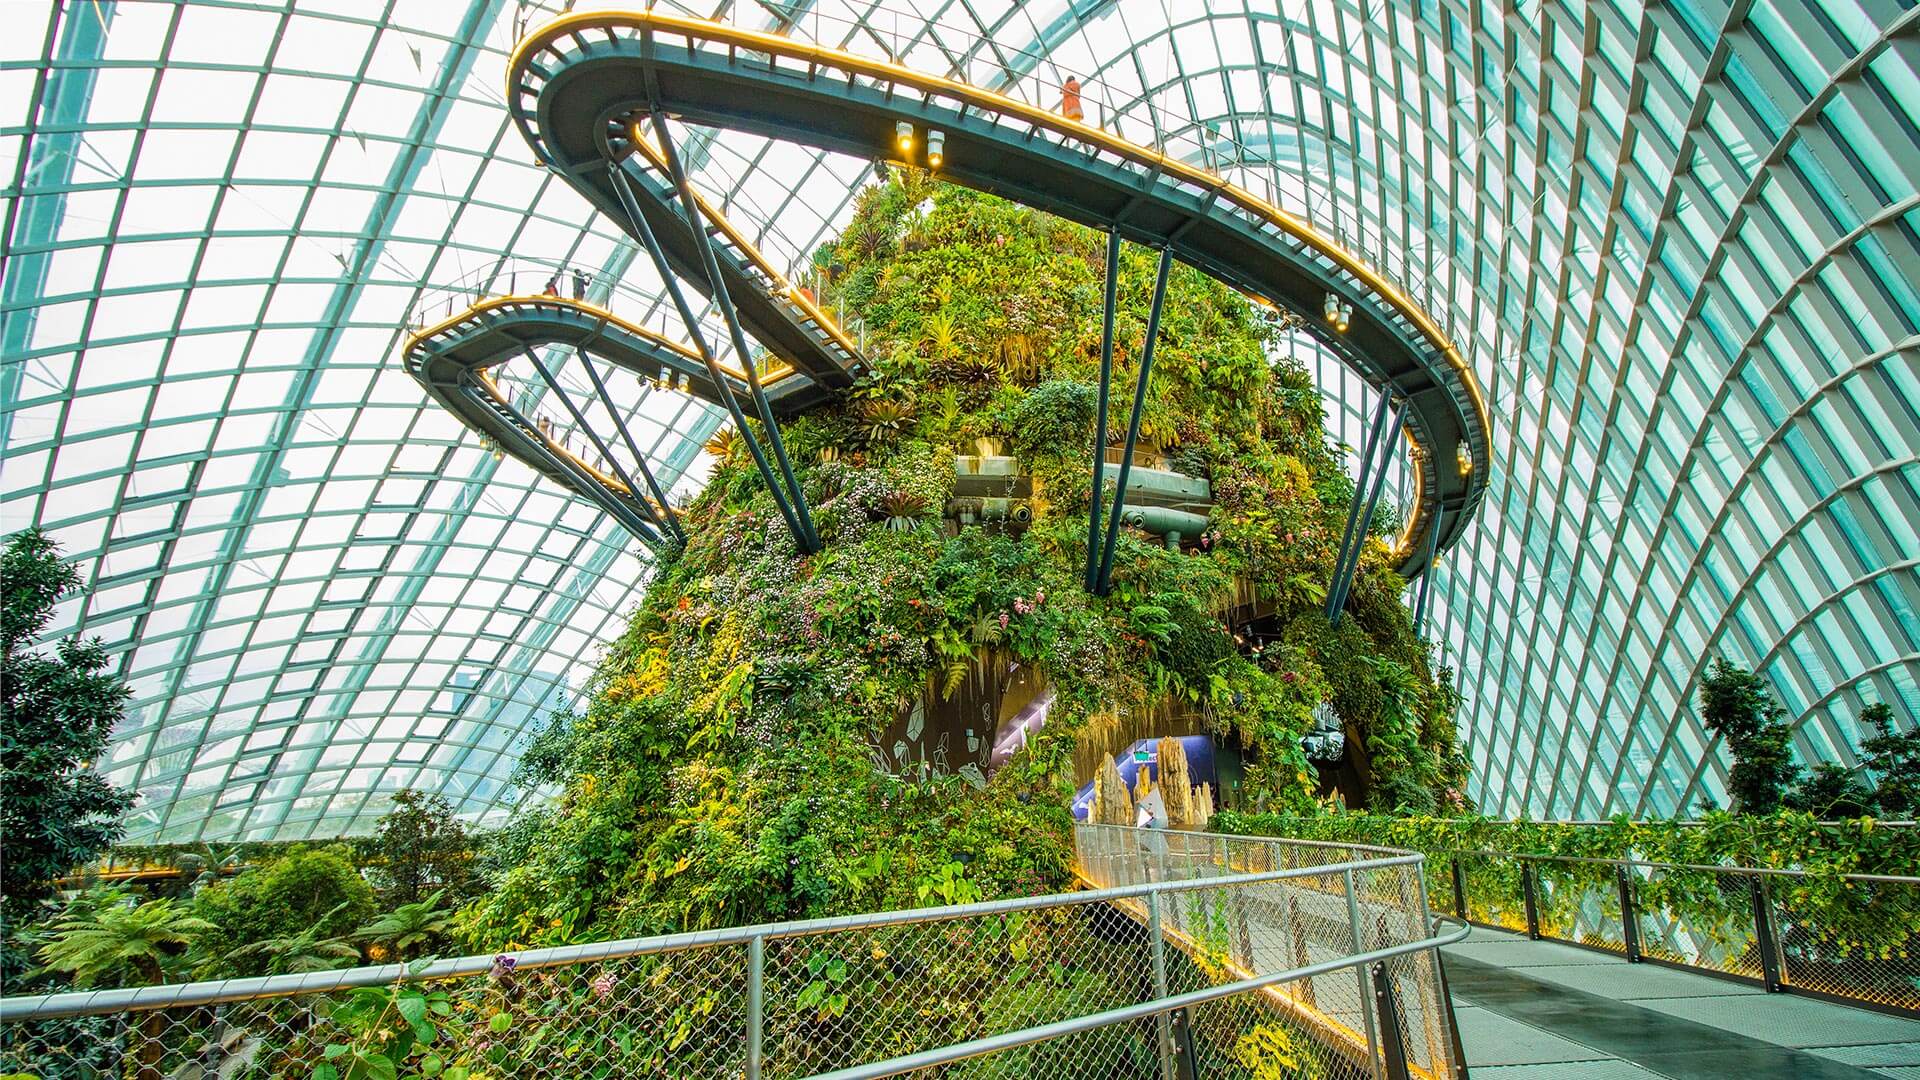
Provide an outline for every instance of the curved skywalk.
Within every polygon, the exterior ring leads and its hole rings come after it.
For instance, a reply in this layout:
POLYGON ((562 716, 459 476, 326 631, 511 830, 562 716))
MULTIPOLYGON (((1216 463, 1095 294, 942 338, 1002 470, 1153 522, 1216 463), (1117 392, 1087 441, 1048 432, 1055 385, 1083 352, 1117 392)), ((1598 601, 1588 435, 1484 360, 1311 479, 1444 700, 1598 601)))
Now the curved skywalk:
POLYGON ((657 173, 660 158, 641 131, 656 108, 694 123, 797 142, 864 159, 892 156, 902 123, 921 140, 942 132, 946 148, 939 176, 1174 251, 1179 258, 1298 315, 1351 364, 1407 403, 1414 497, 1396 548, 1404 574, 1415 575, 1469 525, 1488 472, 1485 406, 1473 377, 1447 339, 1416 305, 1328 237, 1228 182, 1102 130, 981 88, 867 58, 705 21, 656 13, 587 13, 564 17, 533 32, 516 50, 508 73, 509 101, 517 123, 537 154, 591 200, 619 215, 623 193, 616 172, 657 173), (1320 326, 1319 309, 1331 294, 1352 308, 1351 326, 1339 333, 1320 326))

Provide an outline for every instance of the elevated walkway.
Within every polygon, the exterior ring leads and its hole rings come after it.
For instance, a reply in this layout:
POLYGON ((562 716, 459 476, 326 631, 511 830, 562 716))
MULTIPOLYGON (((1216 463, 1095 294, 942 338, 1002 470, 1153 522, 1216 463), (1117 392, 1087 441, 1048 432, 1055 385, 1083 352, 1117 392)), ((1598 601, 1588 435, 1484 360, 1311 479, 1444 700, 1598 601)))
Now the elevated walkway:
MULTIPOLYGON (((498 367, 551 345, 571 345, 585 359, 589 345, 594 356, 639 378, 659 382, 675 378, 709 398, 714 392, 705 364, 682 347, 593 304, 550 296, 507 296, 487 298, 409 336, 403 349, 403 366, 435 401, 496 448, 596 504, 628 530, 650 544, 659 544, 674 531, 663 490, 637 490, 630 474, 614 465, 609 448, 594 462, 563 440, 552 423, 523 412, 498 376, 498 367)), ((631 467, 652 481, 645 458, 634 445, 631 467)), ((580 406, 568 400, 569 411, 580 406)))
MULTIPOLYGON (((671 232, 659 169, 642 129, 656 107, 694 123, 778 139, 866 159, 895 156, 898 128, 943 135, 942 179, 1002 196, 1161 249, 1229 284, 1303 317, 1332 351, 1376 386, 1407 401, 1406 433, 1416 501, 1395 547, 1402 575, 1423 572, 1429 550, 1445 550, 1471 521, 1490 472, 1487 407, 1465 361, 1430 318, 1397 289, 1314 227, 1203 169, 1005 95, 881 61, 731 26, 649 12, 594 12, 562 17, 523 40, 508 66, 508 104, 516 123, 540 156, 617 222, 626 217, 617 170, 658 205, 638 208, 664 240, 684 246, 668 256, 699 282, 692 231, 671 232), (1320 325, 1322 306, 1330 295, 1353 309, 1349 327, 1338 334, 1320 325)), ((794 330, 785 312, 749 311, 743 301, 742 314, 784 358, 798 347, 763 335, 794 330)))
POLYGON ((1892 1080, 1920 1076, 1920 1021, 1796 995, 1769 993, 1760 987, 1650 963, 1629 963, 1621 956, 1477 926, 1467 940, 1444 948, 1446 975, 1472 1080, 1892 1080))

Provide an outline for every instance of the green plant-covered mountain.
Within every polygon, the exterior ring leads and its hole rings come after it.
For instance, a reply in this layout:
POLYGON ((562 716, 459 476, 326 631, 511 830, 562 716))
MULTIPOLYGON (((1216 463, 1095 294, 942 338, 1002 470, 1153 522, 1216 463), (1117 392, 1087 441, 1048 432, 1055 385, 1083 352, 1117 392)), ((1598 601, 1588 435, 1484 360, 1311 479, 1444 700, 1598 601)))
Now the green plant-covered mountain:
MULTIPOLYGON (((1064 221, 916 176, 898 175, 866 192, 844 235, 816 255, 834 307, 864 322, 875 373, 841 401, 784 427, 824 548, 802 558, 746 451, 729 433, 710 446, 722 458, 706 491, 686 513, 687 547, 663 565, 626 633, 608 648, 589 710, 551 726, 528 751, 525 780, 561 785, 559 804, 515 821, 488 862, 506 868, 465 922, 474 944, 533 943, 1044 891, 1067 883, 1071 840, 1068 800, 1102 755, 1146 735, 1211 732, 1242 759, 1226 798, 1239 806, 1310 812, 1338 777, 1349 801, 1430 812, 1459 798, 1451 695, 1412 630, 1380 536, 1371 546, 1337 631, 1320 613, 1352 489, 1323 433, 1320 396, 1302 367, 1285 359, 1285 323, 1222 284, 1182 266, 1173 271, 1144 419, 1140 464, 1166 477, 1208 480, 1204 519, 1187 503, 1175 529, 1143 510, 1144 529, 1124 528, 1107 598, 1082 587, 1103 293, 1104 237, 1064 221), (1347 729, 1348 754, 1324 776, 1299 749, 1324 701, 1347 729)), ((1122 261, 1110 445, 1122 443, 1157 256, 1129 248, 1122 261)))

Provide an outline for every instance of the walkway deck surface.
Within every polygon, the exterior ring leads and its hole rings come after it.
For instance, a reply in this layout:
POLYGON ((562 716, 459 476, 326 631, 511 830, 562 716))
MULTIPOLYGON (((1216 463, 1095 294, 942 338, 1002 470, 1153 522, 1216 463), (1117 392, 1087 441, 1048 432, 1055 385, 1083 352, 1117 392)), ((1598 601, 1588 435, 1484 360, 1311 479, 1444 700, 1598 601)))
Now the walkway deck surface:
POLYGON ((1472 1080, 1700 1080, 1731 1077, 1741 1080, 1920 1080, 1920 1022, 1786 994, 1769 994, 1756 987, 1652 964, 1633 964, 1598 952, 1477 927, 1466 941, 1445 949, 1445 966, 1472 1080))

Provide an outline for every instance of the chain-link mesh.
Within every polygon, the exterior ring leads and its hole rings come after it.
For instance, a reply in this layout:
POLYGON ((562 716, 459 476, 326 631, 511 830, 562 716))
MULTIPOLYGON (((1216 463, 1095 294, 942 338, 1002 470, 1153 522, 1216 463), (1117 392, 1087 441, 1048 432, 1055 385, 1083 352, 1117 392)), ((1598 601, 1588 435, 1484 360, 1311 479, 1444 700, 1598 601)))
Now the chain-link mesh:
POLYGON ((561 1077, 644 1076, 682 1078, 737 1077, 742 1073, 745 1043, 744 1000, 746 949, 735 945, 460 978, 379 985, 311 994, 25 1022, 0 1028, 0 1073, 21 1073, 49 1080, 192 1077, 249 1080, 255 1078, 393 1075, 389 1066, 412 1075, 561 1077))
POLYGON ((1774 921, 1773 936, 1781 953, 1782 981, 1788 985, 1920 1013, 1920 883, 1859 878, 1843 879, 1767 877, 1763 883, 1774 921))
POLYGON ((1772 976, 1780 985, 1920 1014, 1920 880, 1871 875, 1840 875, 1649 863, 1629 860, 1530 857, 1498 852, 1464 852, 1434 869, 1427 886, 1437 908, 1484 925, 1527 931, 1526 886, 1531 881, 1537 930, 1545 938, 1763 981, 1772 976), (1631 947, 1625 911, 1633 911, 1631 947))
MULTIPOLYGON (((1424 940, 1430 933, 1421 861, 1406 858, 1375 866, 1403 853, 1370 847, 1083 825, 1077 835, 1083 874, 1096 886, 1191 880, 1357 864, 1356 868, 1263 881, 1223 881, 1219 886, 1124 901, 1119 906, 1144 922, 1157 915, 1167 943, 1167 991, 1179 994, 1424 940)), ((1368 1056, 1377 1053, 1380 1034, 1369 972, 1349 966, 1184 1010, 1173 1019, 1175 1052, 1194 1055, 1199 1076, 1373 1076, 1368 1056)), ((1442 995, 1431 951, 1390 958, 1384 975, 1399 1018, 1405 1058, 1416 1074, 1450 1075, 1450 1004, 1442 995)))
MULTIPOLYGON (((761 1076, 799 1078, 1000 1036, 1428 940, 1419 860, 1378 849, 1086 826, 1079 836, 1082 875, 1094 886, 1137 886, 1123 895, 1084 893, 1025 902, 818 922, 490 958, 466 958, 397 979, 395 970, 320 973, 305 983, 270 979, 264 987, 157 988, 136 993, 129 1008, 102 1015, 59 1015, 0 1023, 0 1072, 56 1080, 252 1080, 276 1077, 352 1080, 356 1077, 738 1077, 745 1074, 757 1002, 761 1076), (161 996, 195 1004, 142 1008, 161 996)), ((1352 964, 1165 1013, 1109 1023, 908 1074, 949 1078, 1163 1078, 1185 1056, 1208 1077, 1369 1077, 1385 1052, 1379 1000, 1389 1001, 1407 1060, 1417 1075, 1449 1076, 1446 1005, 1430 949, 1388 957, 1378 975, 1352 964)))

